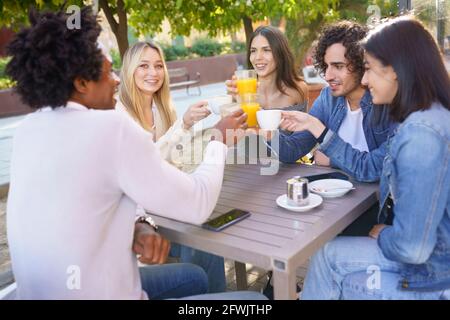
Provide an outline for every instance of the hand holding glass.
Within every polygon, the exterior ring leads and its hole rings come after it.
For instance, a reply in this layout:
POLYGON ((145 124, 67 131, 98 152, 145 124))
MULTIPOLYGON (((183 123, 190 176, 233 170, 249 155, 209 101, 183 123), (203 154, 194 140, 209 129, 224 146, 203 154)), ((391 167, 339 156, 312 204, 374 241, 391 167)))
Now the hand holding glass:
POLYGON ((237 78, 237 87, 239 95, 241 96, 245 94, 251 93, 256 94, 257 90, 257 75, 255 70, 236 70, 235 74, 237 78))
POLYGON ((258 101, 258 96, 259 95, 255 94, 248 93, 241 96, 241 106, 242 110, 248 115, 247 122, 248 127, 256 127, 257 123, 256 114, 256 112, 260 110, 260 105, 258 101))

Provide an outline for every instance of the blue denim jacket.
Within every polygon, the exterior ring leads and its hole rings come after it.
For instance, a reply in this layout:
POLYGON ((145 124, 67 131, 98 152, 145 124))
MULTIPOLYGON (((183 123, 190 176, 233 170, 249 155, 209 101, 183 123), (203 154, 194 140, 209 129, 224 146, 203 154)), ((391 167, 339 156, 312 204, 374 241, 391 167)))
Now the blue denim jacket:
MULTIPOLYGON (((388 137, 393 131, 395 127, 389 119, 388 110, 380 106, 373 107, 372 98, 368 90, 361 100, 360 104, 363 114, 363 128, 368 147, 370 152, 361 152, 342 140, 337 133, 347 113, 346 101, 344 97, 332 97, 329 87, 325 87, 321 92, 319 96, 314 103, 309 113, 320 120, 329 130, 328 134, 319 149, 330 158, 331 165, 344 171, 359 181, 368 182, 378 181, 381 175, 383 159, 386 153, 386 142, 388 137), (381 108, 378 121, 374 122, 374 108, 381 108)), ((282 133, 280 135, 279 148, 279 157, 281 162, 293 163, 306 154, 315 146, 317 142, 313 135, 307 131, 301 131, 289 135, 282 133)))
MULTIPOLYGON (((404 289, 419 290, 437 290, 450 288, 450 111, 435 103, 431 109, 421 112, 414 112, 400 125, 394 137, 388 141, 388 150, 383 166, 383 170, 380 185, 380 203, 382 209, 390 193, 394 204, 393 208, 394 216, 393 224, 383 229, 378 238, 378 243, 385 257, 391 260, 404 263, 404 267, 401 272, 403 279, 401 285, 404 289)), ((385 222, 387 218, 385 211, 381 209, 379 217, 379 223, 385 222)))

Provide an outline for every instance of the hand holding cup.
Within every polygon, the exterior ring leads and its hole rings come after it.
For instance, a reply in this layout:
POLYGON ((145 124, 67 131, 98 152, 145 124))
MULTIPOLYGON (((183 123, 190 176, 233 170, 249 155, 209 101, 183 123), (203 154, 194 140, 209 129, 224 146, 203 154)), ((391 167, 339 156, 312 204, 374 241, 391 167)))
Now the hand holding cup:
POLYGON ((242 110, 238 110, 223 118, 215 125, 213 129, 212 140, 217 140, 222 142, 230 146, 236 144, 241 138, 245 136, 247 127, 246 120, 247 122, 247 116, 242 110))

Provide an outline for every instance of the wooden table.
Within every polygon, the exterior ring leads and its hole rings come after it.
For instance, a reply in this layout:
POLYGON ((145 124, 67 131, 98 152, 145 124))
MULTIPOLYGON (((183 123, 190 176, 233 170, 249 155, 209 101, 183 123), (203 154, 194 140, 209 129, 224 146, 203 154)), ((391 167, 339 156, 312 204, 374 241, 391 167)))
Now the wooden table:
POLYGON ((229 258, 244 263, 249 263, 267 270, 273 270, 274 298, 279 299, 296 299, 296 269, 322 246, 337 235, 377 201, 378 184, 353 183, 356 188, 341 198, 327 199, 318 207, 303 213, 291 212, 277 206, 275 199, 286 192, 286 179, 296 175, 304 176, 332 171, 334 169, 312 166, 283 164, 276 175, 260 175, 261 165, 226 165, 222 190, 212 218, 235 208, 251 211, 252 216, 220 232, 209 231, 197 226, 157 216, 154 221, 160 226, 161 233, 172 241, 229 258))

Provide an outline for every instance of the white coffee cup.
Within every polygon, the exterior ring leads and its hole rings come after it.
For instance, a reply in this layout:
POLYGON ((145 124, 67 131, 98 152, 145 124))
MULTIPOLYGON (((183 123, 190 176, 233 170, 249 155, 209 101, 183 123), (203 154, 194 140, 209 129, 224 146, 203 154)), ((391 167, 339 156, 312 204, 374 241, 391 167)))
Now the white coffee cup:
POLYGON ((206 99, 208 103, 208 107, 211 112, 215 114, 219 115, 221 111, 221 107, 224 105, 232 103, 232 96, 230 95, 220 95, 222 96, 217 96, 210 98, 206 99))
POLYGON ((276 130, 278 127, 281 121, 281 111, 279 110, 261 110, 256 113, 258 124, 261 129, 268 130, 276 130))

